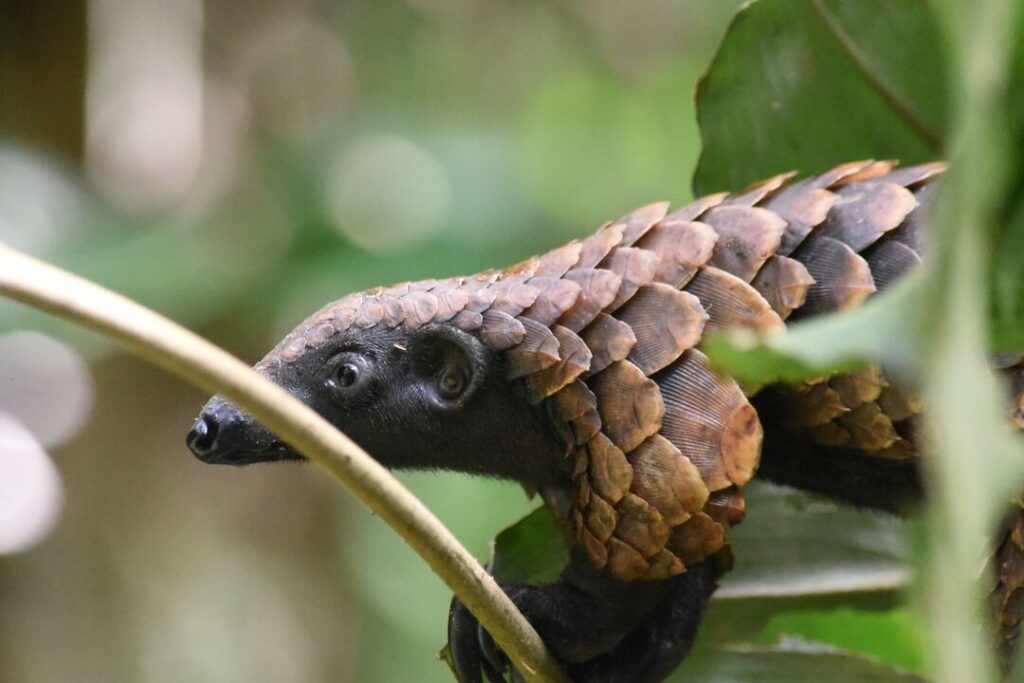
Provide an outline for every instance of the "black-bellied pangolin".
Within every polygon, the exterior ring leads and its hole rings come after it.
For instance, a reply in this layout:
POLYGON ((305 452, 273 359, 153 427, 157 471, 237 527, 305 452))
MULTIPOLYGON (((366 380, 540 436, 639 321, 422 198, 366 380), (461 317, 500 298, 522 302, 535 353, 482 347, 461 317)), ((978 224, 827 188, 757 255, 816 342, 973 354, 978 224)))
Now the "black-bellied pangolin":
MULTIPOLYGON (((675 666, 691 644, 703 605, 728 562, 728 530, 746 515, 741 487, 758 472, 777 480, 880 508, 897 510, 920 494, 913 420, 921 405, 910 392, 889 382, 875 367, 786 386, 748 387, 713 372, 699 345, 708 332, 740 328, 768 331, 816 314, 853 308, 922 262, 921 219, 944 164, 897 168, 890 162, 862 161, 795 182, 793 172, 768 179, 740 193, 708 195, 673 211, 664 203, 648 205, 602 227, 594 234, 503 270, 373 289, 332 302, 302 323, 255 367, 320 411, 389 467, 442 467, 516 479, 542 495, 565 526, 574 557, 560 583, 546 587, 508 586, 507 590, 577 680, 658 681, 675 666)), ((191 449, 205 461, 235 464, 298 457, 233 406, 215 396, 188 436, 191 449)), ((1010 647, 1019 630, 1024 580, 1024 522, 1015 522, 1000 549, 996 597, 1003 641, 1010 647)), ((460 674, 467 682, 497 676, 501 655, 480 642, 473 618, 456 601, 449 634, 460 674)), ((1004 364, 1019 374, 1016 357, 1004 364)))

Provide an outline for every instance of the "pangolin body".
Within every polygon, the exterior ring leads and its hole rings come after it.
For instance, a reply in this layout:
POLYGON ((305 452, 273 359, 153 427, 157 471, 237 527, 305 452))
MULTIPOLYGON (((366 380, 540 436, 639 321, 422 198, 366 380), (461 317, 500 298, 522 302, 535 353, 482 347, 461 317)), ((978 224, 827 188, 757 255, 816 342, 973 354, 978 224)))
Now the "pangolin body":
MULTIPOLYGON (((572 499, 555 505, 590 560, 621 580, 660 579, 684 572, 687 566, 724 549, 729 528, 745 516, 741 487, 751 479, 758 465, 762 435, 758 414, 748 399, 757 390, 713 373, 699 343, 708 332, 740 328, 769 331, 810 315, 853 308, 921 262, 921 218, 944 164, 897 168, 890 162, 862 161, 843 165, 798 182, 790 172, 761 182, 738 194, 710 194, 673 211, 664 203, 648 205, 600 228, 595 234, 505 269, 470 276, 395 285, 348 296, 315 313, 279 344, 262 365, 286 364, 348 328, 418 326, 445 321, 476 336, 502 356, 508 378, 520 383, 528 401, 546 416, 572 467, 572 499)), ((884 458, 916 458, 911 420, 921 407, 911 394, 889 382, 876 368, 765 390, 784 415, 782 426, 825 446, 841 446, 884 458)))

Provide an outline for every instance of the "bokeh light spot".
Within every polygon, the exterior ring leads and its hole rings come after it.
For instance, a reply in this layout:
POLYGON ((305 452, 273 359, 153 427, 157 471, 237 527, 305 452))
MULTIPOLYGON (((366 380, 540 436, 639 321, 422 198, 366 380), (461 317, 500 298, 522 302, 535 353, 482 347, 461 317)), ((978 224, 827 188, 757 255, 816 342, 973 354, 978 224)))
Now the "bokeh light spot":
POLYGON ((10 554, 28 549, 46 537, 56 524, 63 501, 61 480, 54 464, 30 432, 11 416, 0 412, 0 554, 10 554))
POLYGON ((391 135, 378 135, 365 138, 351 146, 337 161, 328 176, 327 201, 330 213, 338 230, 361 247, 375 251, 387 251, 410 245, 434 233, 445 216, 450 202, 450 184, 444 167, 428 150, 406 139, 391 135))
POLYGON ((93 386, 87 365, 74 349, 46 335, 33 331, 23 330, 0 335, 0 412, 7 413, 29 429, 35 439, 48 448, 61 444, 77 432, 87 417, 93 402, 93 386))

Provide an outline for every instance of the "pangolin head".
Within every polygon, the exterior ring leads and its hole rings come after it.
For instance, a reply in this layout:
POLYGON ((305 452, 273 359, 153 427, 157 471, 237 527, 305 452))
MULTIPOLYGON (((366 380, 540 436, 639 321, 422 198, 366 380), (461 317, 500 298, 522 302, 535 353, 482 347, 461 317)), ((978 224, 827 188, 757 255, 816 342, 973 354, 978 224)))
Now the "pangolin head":
MULTIPOLYGON (((740 279, 710 267, 697 277, 711 258, 717 235, 710 226, 694 221, 693 206, 666 216, 666 203, 639 209, 585 238, 503 270, 471 276, 403 284, 347 296, 312 314, 256 365, 256 369, 319 412, 387 466, 452 469, 514 479, 538 491, 567 519, 588 557, 620 579, 664 578, 722 548, 727 527, 743 516, 736 486, 747 482, 756 466, 761 434, 757 416, 736 382, 714 375, 697 346, 710 315, 695 292, 708 290, 708 281, 725 279, 731 287, 709 289, 729 292, 758 313, 757 320, 782 325, 760 294, 740 279)), ((242 464, 300 457, 228 401, 215 396, 205 407, 187 439, 192 451, 205 462, 242 464)), ((719 306, 726 314, 741 307, 719 306)))

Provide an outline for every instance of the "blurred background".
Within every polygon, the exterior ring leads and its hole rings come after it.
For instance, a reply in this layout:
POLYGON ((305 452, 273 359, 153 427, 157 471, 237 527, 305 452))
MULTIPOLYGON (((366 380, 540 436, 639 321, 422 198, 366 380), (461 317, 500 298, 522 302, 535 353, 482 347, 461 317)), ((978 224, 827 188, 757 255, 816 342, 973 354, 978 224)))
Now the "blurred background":
MULTIPOLYGON (((127 294, 204 334, 252 362, 305 315, 348 292, 383 283, 471 272, 507 264, 591 231, 604 221, 652 200, 686 201, 699 146, 691 92, 739 1, 654 0, 637 9, 615 0, 340 0, 320 3, 307 0, 66 0, 57 3, 5 0, 0 5, 0 240, 127 294)), ((449 592, 388 529, 312 466, 217 469, 195 462, 184 448, 184 434, 206 397, 87 333, 0 300, 0 681, 450 681, 450 675, 434 656, 444 641, 449 592)), ((488 538, 535 506, 517 486, 453 475, 419 474, 403 477, 479 557, 486 558, 488 538)))

